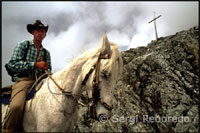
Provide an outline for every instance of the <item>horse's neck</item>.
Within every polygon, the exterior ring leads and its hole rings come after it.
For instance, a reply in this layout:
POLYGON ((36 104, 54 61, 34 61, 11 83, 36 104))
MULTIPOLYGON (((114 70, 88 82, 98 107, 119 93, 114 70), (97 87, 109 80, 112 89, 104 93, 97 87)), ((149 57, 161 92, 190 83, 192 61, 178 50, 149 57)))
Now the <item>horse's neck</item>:
POLYGON ((86 62, 90 60, 90 61, 94 60, 92 61, 96 60, 94 59, 97 55, 94 54, 94 56, 92 53, 94 52, 87 54, 86 54, 75 60, 65 69, 55 73, 52 76, 64 90, 68 92, 72 92, 74 94, 80 93, 81 81, 82 83, 83 77, 82 68, 86 62), (91 54, 93 55, 92 57, 91 54))

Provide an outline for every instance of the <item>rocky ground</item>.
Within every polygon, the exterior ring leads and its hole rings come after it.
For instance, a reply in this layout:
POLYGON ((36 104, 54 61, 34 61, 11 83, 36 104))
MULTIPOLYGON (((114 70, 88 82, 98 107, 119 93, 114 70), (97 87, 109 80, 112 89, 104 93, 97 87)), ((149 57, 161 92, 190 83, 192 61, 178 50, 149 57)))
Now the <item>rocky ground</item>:
POLYGON ((157 41, 154 40, 145 47, 132 48, 122 53, 123 63, 124 63, 123 74, 117 84, 117 91, 115 92, 115 96, 118 102, 116 106, 112 111, 113 115, 110 120, 109 120, 104 123, 91 119, 87 117, 87 107, 81 107, 79 111, 79 116, 78 125, 75 127, 74 132, 199 132, 199 116, 198 112, 199 96, 199 45, 199 27, 194 27, 186 31, 177 32, 176 34, 164 37, 160 37, 157 41))

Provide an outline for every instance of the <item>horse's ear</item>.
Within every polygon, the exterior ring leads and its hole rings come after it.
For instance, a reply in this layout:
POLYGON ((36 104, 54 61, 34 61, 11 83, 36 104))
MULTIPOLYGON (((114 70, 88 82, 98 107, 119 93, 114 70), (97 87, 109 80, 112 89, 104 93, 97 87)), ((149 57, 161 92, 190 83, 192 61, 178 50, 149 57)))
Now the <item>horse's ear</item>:
POLYGON ((105 30, 102 40, 102 44, 101 49, 102 55, 107 55, 105 54, 110 55, 111 55, 111 48, 110 43, 107 37, 106 32, 105 30))

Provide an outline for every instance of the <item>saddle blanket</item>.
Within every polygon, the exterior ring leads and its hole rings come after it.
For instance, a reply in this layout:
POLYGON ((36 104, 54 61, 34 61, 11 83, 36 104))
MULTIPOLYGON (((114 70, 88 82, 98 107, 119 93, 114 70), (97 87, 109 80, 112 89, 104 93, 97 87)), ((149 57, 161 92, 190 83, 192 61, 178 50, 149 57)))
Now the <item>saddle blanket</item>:
MULTIPOLYGON (((27 101, 33 98, 33 97, 36 92, 36 90, 38 90, 40 88, 47 77, 48 76, 45 72, 45 74, 41 75, 38 79, 33 85, 30 91, 29 92, 28 97, 26 98, 26 102, 27 101)), ((0 91, 2 92, 1 95, 2 104, 4 104, 8 105, 10 102, 11 95, 12 85, 8 86, 4 87, 5 88, 0 91)))
MULTIPOLYGON (((1 94, 2 102, 2 104, 8 105, 10 102, 11 94, 1 94)), ((29 93, 27 98, 26 99, 27 101, 31 99, 31 97, 32 99, 35 93, 35 87, 32 87, 31 91, 29 93)))

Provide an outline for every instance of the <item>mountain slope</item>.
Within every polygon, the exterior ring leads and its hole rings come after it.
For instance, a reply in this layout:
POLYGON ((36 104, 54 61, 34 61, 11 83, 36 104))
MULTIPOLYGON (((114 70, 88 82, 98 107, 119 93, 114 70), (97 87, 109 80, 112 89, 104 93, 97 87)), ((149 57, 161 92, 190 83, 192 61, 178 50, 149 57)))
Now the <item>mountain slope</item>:
POLYGON ((75 131, 87 132, 90 131, 96 132, 94 131, 131 132, 154 132, 171 132, 175 131, 188 132, 197 132, 199 129, 199 116, 198 112, 199 96, 199 49, 198 45, 199 33, 199 27, 194 27, 186 31, 182 31, 178 32, 174 35, 159 38, 157 41, 153 41, 146 46, 148 47, 141 47, 130 49, 122 53, 123 63, 124 61, 123 74, 117 84, 117 91, 115 92, 115 96, 118 102, 116 107, 112 110, 113 116, 109 121, 103 123, 89 119, 86 113, 88 108, 82 107, 80 108, 78 125, 76 126, 75 131))

